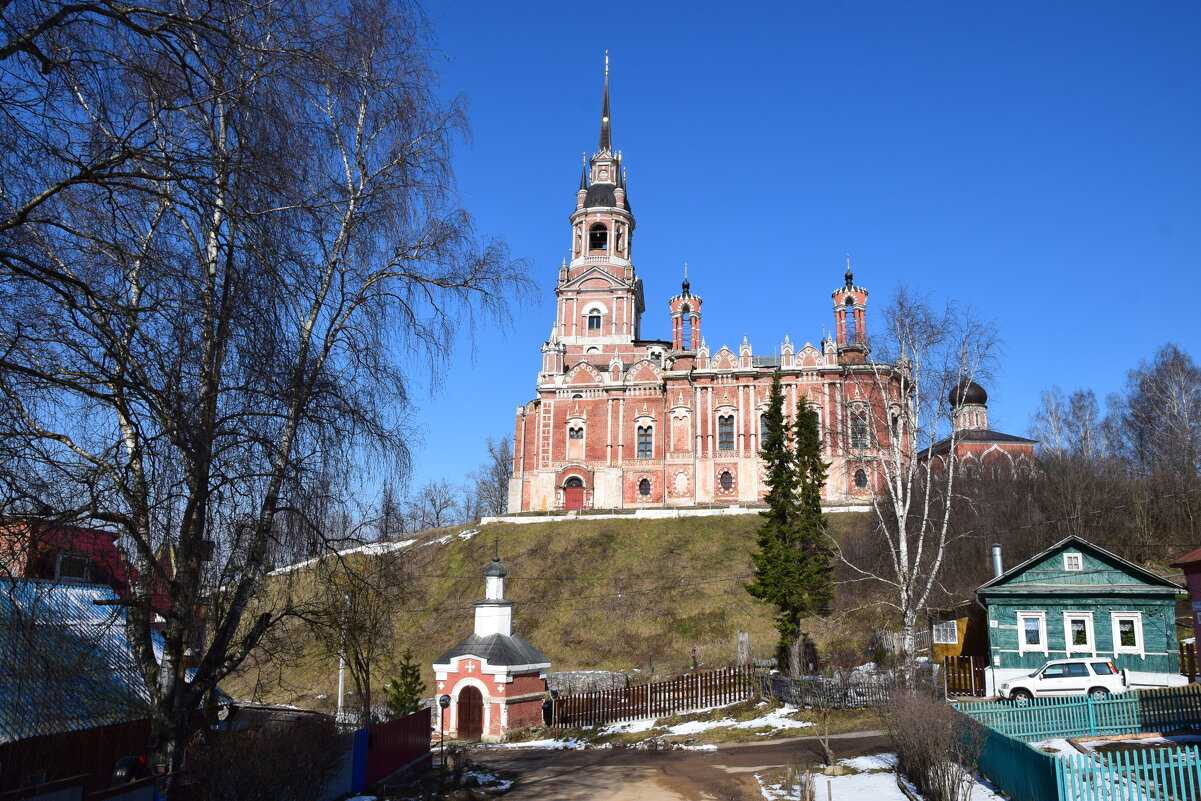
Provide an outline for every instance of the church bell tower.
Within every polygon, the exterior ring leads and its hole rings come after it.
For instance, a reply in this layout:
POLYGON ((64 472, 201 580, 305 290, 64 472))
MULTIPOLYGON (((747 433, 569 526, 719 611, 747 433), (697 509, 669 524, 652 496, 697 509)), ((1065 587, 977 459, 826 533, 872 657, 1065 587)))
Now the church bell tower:
POLYGON ((612 345, 627 345, 640 338, 640 320, 644 307, 641 283, 637 277, 631 260, 632 240, 635 224, 629 201, 621 152, 613 149, 610 111, 608 54, 606 53, 605 75, 598 147, 582 168, 574 211, 569 217, 572 233, 571 260, 561 268, 556 293, 559 299, 556 329, 559 341, 568 346, 580 346, 602 352, 612 345))

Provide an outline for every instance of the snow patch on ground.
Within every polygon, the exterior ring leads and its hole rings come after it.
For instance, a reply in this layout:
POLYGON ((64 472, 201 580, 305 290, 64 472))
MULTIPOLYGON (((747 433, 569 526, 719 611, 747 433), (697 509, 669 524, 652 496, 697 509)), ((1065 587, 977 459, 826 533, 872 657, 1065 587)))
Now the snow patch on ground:
MULTIPOLYGON (((838 776, 826 776, 815 767, 813 775, 816 794, 819 799, 831 798, 851 801, 909 801, 897 784, 896 755, 890 752, 876 755, 840 760, 839 764, 863 772, 838 776)), ((765 801, 785 801, 796 798, 796 788, 785 788, 782 781, 768 785, 759 774, 754 774, 765 801)), ((978 778, 973 787, 971 795, 972 801, 1005 801, 1004 797, 990 784, 978 778)))
POLYGON ((1052 738, 1030 744, 1036 750, 1055 755, 1063 755, 1080 753, 1064 738, 1052 738))
POLYGON ((861 772, 882 771, 891 771, 895 769, 898 763, 898 759, 895 753, 883 753, 840 760, 839 764, 861 772))
POLYGON ((667 733, 670 736, 679 736, 699 733, 717 728, 728 727, 731 722, 728 718, 723 720, 699 721, 690 721, 673 726, 668 728, 667 733))
MULTIPOLYGON (((738 722, 732 718, 722 718, 714 720, 689 721, 667 728, 665 736, 680 736, 699 733, 721 728, 736 729, 766 729, 763 734, 815 725, 811 722, 799 721, 793 718, 797 711, 797 707, 785 705, 753 719, 738 722)), ((643 733, 655 728, 657 723, 656 718, 609 725, 602 730, 605 734, 622 733, 643 733)), ((715 707, 707 710, 697 710, 698 713, 722 708, 715 707)))
POLYGON ((757 718, 736 723, 730 728, 743 729, 768 728, 772 731, 777 731, 816 725, 807 721, 798 721, 792 717, 797 711, 796 707, 785 705, 757 718))
POLYGON ((468 529, 459 533, 458 536, 461 540, 469 540, 480 532, 478 529, 468 529))
POLYGON ((505 780, 495 775, 479 771, 469 771, 464 776, 474 779, 477 784, 483 786, 502 792, 508 791, 512 786, 514 782, 511 780, 505 780))
MULTIPOLYGON (((342 556, 358 553, 375 556, 403 549, 415 543, 417 539, 409 539, 401 541, 369 543, 337 551, 335 555, 342 556)), ((270 575, 280 575, 295 571, 317 563, 331 555, 325 555, 278 568, 270 571, 270 575)))
POLYGON ((529 748, 549 750, 582 750, 587 747, 587 743, 582 740, 573 738, 569 739, 552 739, 538 740, 499 744, 498 747, 513 748, 529 748))
POLYGON ((640 733, 645 732, 655 727, 657 719, 647 719, 642 720, 613 724, 601 730, 605 733, 640 733))

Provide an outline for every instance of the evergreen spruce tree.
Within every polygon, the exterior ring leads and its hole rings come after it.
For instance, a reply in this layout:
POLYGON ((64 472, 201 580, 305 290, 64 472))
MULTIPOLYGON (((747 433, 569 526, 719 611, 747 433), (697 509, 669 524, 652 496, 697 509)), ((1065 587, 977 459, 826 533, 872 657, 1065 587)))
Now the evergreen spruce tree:
POLYGON ((412 651, 407 649, 403 655, 397 676, 390 680, 384 688, 387 707, 393 719, 402 717, 420 709, 422 699, 426 691, 426 687, 421 677, 421 667, 413 661, 412 651))
POLYGON ((768 509, 760 513, 764 519, 758 534, 758 551, 753 555, 754 579, 745 587, 752 596, 776 606, 778 611, 776 625, 779 636, 776 658, 782 667, 787 664, 789 649, 800 635, 801 618, 827 610, 832 596, 830 550, 825 541, 825 523, 820 504, 820 491, 825 479, 827 465, 821 461, 817 411, 804 397, 799 400, 795 422, 790 431, 783 414, 784 400, 779 371, 774 376, 764 423, 764 437, 760 454, 765 466, 768 509))

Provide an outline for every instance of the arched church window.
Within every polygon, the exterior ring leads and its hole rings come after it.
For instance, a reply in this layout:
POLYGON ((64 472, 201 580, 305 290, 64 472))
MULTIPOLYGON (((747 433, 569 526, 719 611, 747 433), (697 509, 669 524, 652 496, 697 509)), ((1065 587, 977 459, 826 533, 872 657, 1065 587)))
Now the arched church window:
POLYGON ((681 346, 683 350, 693 350, 692 343, 692 318, 690 306, 685 303, 681 308, 681 346))
POLYGON ((638 488, 639 495, 643 497, 648 497, 651 492, 651 486, 650 481, 646 478, 644 478, 639 481, 638 488))
POLYGON ((860 469, 854 473, 854 483, 857 489, 865 489, 868 484, 867 476, 864 470, 860 469))
POLYGON ((577 476, 572 476, 565 481, 564 488, 583 488, 584 484, 581 478, 577 476))
POLYGON ((594 310, 588 313, 587 329, 590 331, 601 331, 601 312, 598 310, 594 310))
POLYGON ((734 484, 733 475, 728 471, 723 471, 719 477, 719 486, 723 492, 728 492, 732 491, 734 484))
POLYGON ((845 307, 845 322, 846 338, 848 342, 857 342, 855 311, 852 297, 847 297, 845 307))
POLYGON ((769 424, 766 414, 760 414, 760 435, 759 448, 762 449, 764 447, 769 435, 769 424))
POLYGON ((572 395, 572 399, 579 400, 577 399, 582 399, 583 397, 582 393, 576 393, 572 395))
POLYGON ((733 415, 718 416, 718 449, 725 451, 734 450, 734 419, 733 415))
POLYGON ((637 429, 637 458, 652 458, 653 454, 653 433, 652 426, 639 426, 637 429))
POLYGON ((584 435, 584 429, 581 427, 569 427, 568 432, 568 438, 574 440, 582 440, 584 435))
POLYGON ((859 413, 854 413, 851 418, 851 448, 865 448, 869 446, 869 440, 868 423, 865 417, 859 413))
POLYGON ((604 250, 608 248, 608 232, 605 226, 600 223, 595 223, 589 230, 589 250, 604 250))

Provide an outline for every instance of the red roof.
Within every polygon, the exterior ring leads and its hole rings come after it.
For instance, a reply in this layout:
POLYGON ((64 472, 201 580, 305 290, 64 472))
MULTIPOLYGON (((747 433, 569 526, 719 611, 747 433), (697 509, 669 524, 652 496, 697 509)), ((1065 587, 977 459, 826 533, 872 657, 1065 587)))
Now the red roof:
POLYGON ((1201 546, 1181 556, 1170 564, 1174 567, 1184 567, 1192 564, 1201 563, 1201 546))

